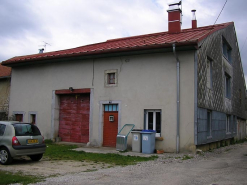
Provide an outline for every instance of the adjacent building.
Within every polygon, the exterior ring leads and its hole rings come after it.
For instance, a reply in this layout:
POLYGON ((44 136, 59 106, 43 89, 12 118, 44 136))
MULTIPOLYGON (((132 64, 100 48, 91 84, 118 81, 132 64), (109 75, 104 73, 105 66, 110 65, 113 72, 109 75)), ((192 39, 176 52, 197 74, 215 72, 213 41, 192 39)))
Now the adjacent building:
POLYGON ((8 119, 9 105, 10 85, 11 77, 11 68, 9 67, 4 66, 0 64, 0 120, 4 120, 8 119))

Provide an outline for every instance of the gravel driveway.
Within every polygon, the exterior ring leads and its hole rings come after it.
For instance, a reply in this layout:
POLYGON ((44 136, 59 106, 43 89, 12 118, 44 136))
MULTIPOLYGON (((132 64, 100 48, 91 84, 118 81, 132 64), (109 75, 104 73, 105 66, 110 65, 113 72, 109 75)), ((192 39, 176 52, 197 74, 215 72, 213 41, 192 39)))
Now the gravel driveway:
MULTIPOLYGON (((86 184, 84 185, 99 184, 105 185, 112 184, 138 184, 142 185, 157 184, 178 184, 184 185, 199 184, 216 185, 220 184, 239 185, 243 184, 247 185, 247 142, 244 143, 233 145, 216 149, 210 152, 205 152, 200 155, 176 154, 171 154, 167 153, 159 155, 158 159, 154 161, 143 162, 136 165, 123 167, 109 167, 102 164, 97 164, 81 162, 49 161, 44 160, 39 164, 43 163, 43 169, 37 172, 43 175, 56 174, 56 177, 47 178, 46 181, 38 183, 36 184, 49 184, 53 185, 64 184, 73 184, 77 185, 86 184), (192 157, 191 159, 183 160, 184 156, 188 157, 192 157)), ((38 167, 31 162, 27 164, 25 163, 20 164, 24 173, 28 173, 23 166, 24 164, 26 168, 31 169, 32 174, 38 167)), ((5 170, 10 169, 8 165, 5 170)), ((15 170, 18 165, 14 165, 15 170)))

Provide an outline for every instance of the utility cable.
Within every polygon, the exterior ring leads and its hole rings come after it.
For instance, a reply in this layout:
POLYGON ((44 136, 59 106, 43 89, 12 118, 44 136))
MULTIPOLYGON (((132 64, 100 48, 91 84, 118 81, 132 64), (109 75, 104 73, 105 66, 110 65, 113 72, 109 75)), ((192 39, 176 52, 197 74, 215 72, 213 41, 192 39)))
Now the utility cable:
POLYGON ((217 18, 214 24, 214 26, 217 21, 223 10, 227 2, 227 0, 226 1, 223 7, 222 8, 222 9, 217 18))

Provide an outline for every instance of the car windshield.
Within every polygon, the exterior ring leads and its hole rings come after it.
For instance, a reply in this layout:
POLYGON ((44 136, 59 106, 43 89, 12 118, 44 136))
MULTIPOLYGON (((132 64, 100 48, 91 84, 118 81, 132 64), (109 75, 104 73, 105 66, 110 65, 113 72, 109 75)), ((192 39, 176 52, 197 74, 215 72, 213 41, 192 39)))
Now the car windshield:
POLYGON ((15 129, 15 135, 18 136, 32 136, 41 135, 40 131, 39 130, 35 125, 29 124, 13 124, 13 125, 15 129))

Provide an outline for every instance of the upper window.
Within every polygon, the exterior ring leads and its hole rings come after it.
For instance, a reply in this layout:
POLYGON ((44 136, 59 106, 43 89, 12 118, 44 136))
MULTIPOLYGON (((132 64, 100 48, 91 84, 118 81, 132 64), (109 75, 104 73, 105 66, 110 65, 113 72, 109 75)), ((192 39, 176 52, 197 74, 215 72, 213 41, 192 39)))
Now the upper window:
POLYGON ((207 88, 211 89, 212 87, 212 62, 208 57, 207 59, 207 88))
POLYGON ((155 130, 156 132, 156 137, 160 137, 161 135, 161 110, 145 110, 145 129, 148 130, 155 130))
POLYGON ((225 74, 225 96, 230 99, 231 97, 231 78, 226 72, 225 74))
POLYGON ((6 125, 0 124, 0 136, 3 136, 5 129, 6 125))
POLYGON ((115 79, 115 75, 117 74, 113 73, 107 73, 107 84, 115 84, 116 83, 115 79))
POLYGON ((232 50, 230 46, 224 38, 222 40, 222 45, 223 53, 224 57, 229 61, 229 63, 233 62, 231 60, 231 50, 232 50))
POLYGON ((212 137, 212 112, 208 110, 207 113, 207 135, 208 139, 210 137, 212 137))
POLYGON ((105 86, 108 87, 117 86, 117 69, 113 70, 106 70, 105 73, 105 86))

